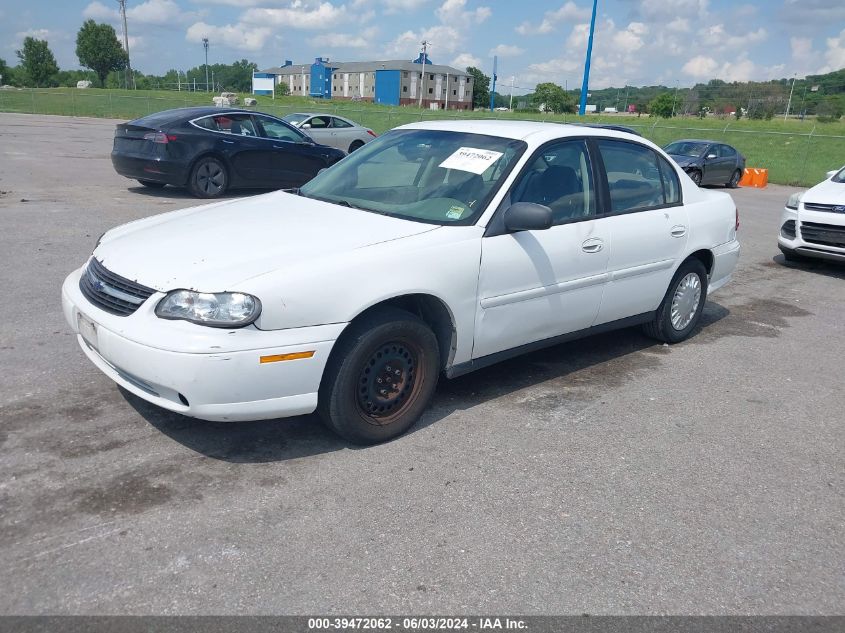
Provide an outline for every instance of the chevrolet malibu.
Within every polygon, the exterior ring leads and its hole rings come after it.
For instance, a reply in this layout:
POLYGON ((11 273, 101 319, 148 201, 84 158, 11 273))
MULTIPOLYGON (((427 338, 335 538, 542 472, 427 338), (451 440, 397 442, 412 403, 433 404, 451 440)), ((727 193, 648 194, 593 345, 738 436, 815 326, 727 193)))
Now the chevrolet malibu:
POLYGON ((105 374, 128 391, 165 409, 207 420, 254 420, 318 412, 328 426, 352 442, 371 443, 393 438, 413 425, 432 399, 439 376, 454 377, 533 349, 603 331, 640 324, 652 338, 674 344, 694 333, 708 295, 728 282, 739 257, 737 210, 728 194, 699 189, 660 148, 637 136, 613 130, 531 122, 443 121, 406 125, 372 141, 301 188, 177 211, 132 222, 104 233, 87 263, 67 277, 62 290, 63 311, 85 355, 105 374))

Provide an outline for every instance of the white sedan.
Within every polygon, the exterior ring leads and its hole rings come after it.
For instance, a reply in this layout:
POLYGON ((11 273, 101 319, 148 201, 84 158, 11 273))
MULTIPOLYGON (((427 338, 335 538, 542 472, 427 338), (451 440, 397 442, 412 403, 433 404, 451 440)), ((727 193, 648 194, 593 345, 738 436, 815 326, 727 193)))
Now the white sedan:
POLYGON ((790 197, 782 214, 778 243, 779 248, 787 261, 801 261, 810 258, 823 259, 832 261, 845 262, 845 166, 841 170, 829 172, 826 180, 804 192, 795 193, 790 197))
POLYGON ((140 397, 169 410, 207 420, 252 420, 318 412, 332 429, 353 442, 368 443, 386 440, 406 431, 428 407, 440 375, 454 377, 520 353, 602 331, 637 325, 658 340, 676 344, 694 333, 708 294, 729 281, 739 256, 737 211, 728 194, 698 188, 661 149, 640 137, 611 130, 533 122, 443 121, 405 125, 371 142, 294 192, 278 192, 157 215, 112 229, 103 235, 88 262, 67 277, 62 290, 63 311, 86 356, 116 383, 140 397))

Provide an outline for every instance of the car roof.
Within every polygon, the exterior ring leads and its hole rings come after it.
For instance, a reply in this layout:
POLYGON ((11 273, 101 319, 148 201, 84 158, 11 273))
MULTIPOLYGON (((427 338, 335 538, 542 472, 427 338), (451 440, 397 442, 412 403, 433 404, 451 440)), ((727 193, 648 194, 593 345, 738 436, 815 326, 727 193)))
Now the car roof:
POLYGON ((154 119, 161 122, 168 121, 188 120, 204 116, 219 114, 268 114, 266 113, 234 107, 202 106, 196 107, 177 108, 158 112, 143 116, 133 121, 138 121, 154 119))
POLYGON ((454 120, 442 120, 417 122, 401 126, 395 129, 419 129, 451 131, 495 136, 527 141, 531 144, 539 144, 549 140, 571 136, 596 136, 632 140, 654 146, 651 142, 637 134, 604 127, 594 127, 584 125, 518 120, 475 119, 458 121, 454 120))
POLYGON ((668 145, 674 143, 681 143, 685 142, 690 143, 696 143, 719 144, 726 144, 725 142, 705 139, 678 139, 666 144, 668 145))
POLYGON ((289 113, 283 116, 291 116, 291 115, 312 117, 317 116, 329 116, 342 119, 344 120, 351 121, 351 119, 341 115, 333 113, 319 112, 292 112, 294 113, 289 113))

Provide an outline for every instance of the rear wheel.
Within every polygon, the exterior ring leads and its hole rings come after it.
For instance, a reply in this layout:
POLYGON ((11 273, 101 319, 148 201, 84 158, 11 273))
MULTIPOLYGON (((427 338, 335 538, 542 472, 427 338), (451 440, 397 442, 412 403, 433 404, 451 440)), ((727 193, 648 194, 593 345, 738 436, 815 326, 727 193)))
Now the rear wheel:
POLYGON ((734 171, 730 180, 725 186, 732 189, 737 188, 742 176, 742 172, 738 169, 734 171))
POLYGON ((702 181, 702 174, 699 170, 694 170, 688 173, 690 177, 697 186, 700 186, 702 181))
POLYGON ((351 153, 358 149, 359 149, 365 144, 361 141, 359 140, 355 140, 357 141, 352 142, 349 148, 348 153, 351 153))
POLYGON ((692 332, 698 323, 705 304, 707 293, 707 271, 699 259, 692 258, 685 261, 679 268, 674 276, 665 296, 654 316, 654 320, 644 325, 644 331, 648 336, 667 343, 675 343, 685 340, 692 332))
POLYGON ((403 433, 416 422, 428 405, 434 393, 440 370, 439 350, 436 338, 430 328, 413 314, 394 308, 386 308, 377 311, 352 324, 337 343, 325 372, 320 389, 318 410, 326 425, 344 438, 358 444, 373 444, 391 439, 403 433))
POLYGON ((225 193, 228 187, 228 175, 225 166, 218 158, 208 156, 200 159, 195 165, 191 173, 188 185, 190 192, 197 197, 204 198, 213 198, 221 196, 225 193))
POLYGON ((165 187, 166 183, 157 182, 145 180, 138 180, 139 183, 144 186, 153 189, 160 189, 165 187))

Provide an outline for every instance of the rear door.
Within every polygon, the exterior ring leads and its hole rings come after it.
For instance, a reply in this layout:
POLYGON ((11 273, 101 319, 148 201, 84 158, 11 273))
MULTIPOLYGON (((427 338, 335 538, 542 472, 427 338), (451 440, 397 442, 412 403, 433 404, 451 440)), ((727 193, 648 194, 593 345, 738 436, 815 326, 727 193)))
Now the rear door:
POLYGON ((331 128, 333 133, 333 137, 334 146, 344 151, 348 152, 351 145, 358 137, 360 133, 360 128, 355 127, 350 123, 338 117, 331 117, 331 128))
POLYGON ((303 122, 300 127, 306 134, 316 142, 320 144, 336 147, 335 133, 331 126, 332 117, 328 115, 317 115, 303 122))
POLYGON ((633 141, 612 139, 598 139, 595 144, 605 169, 608 206, 600 210, 613 241, 607 269, 609 276, 596 323, 597 325, 649 312, 657 308, 685 251, 689 226, 687 214, 680 197, 680 187, 677 174, 668 162, 653 149, 633 141))
POLYGON ((232 179, 234 185, 258 187, 265 186, 272 178, 272 170, 270 164, 272 150, 260 137, 251 115, 244 113, 222 113, 201 118, 192 122, 195 126, 207 131, 213 136, 216 150, 225 156, 233 172, 232 179))

